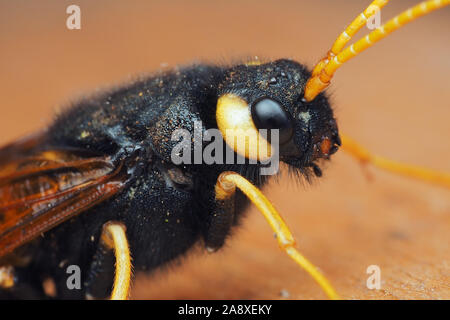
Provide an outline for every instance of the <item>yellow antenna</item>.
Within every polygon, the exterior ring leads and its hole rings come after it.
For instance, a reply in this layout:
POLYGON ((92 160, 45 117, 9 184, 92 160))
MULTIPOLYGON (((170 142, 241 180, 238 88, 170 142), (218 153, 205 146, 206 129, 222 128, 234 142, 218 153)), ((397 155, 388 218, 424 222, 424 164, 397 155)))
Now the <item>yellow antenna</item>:
POLYGON ((305 88, 304 99, 307 101, 311 101, 328 86, 336 70, 346 62, 388 35, 408 23, 426 14, 450 4, 450 0, 431 0, 424 1, 394 17, 385 24, 359 40, 355 43, 342 50, 345 45, 351 38, 364 24, 368 17, 376 13, 376 5, 380 8, 385 5, 388 1, 373 1, 369 7, 358 17, 352 22, 349 26, 338 38, 335 42, 327 57, 322 59, 315 67, 312 75, 308 81, 305 88))
POLYGON ((329 61, 335 56, 341 52, 344 47, 359 30, 367 23, 368 19, 372 16, 389 2, 389 0, 375 0, 360 14, 355 18, 352 22, 339 36, 334 43, 331 49, 327 54, 327 56, 320 60, 315 67, 312 73, 312 77, 313 76, 319 75, 322 70, 329 61))

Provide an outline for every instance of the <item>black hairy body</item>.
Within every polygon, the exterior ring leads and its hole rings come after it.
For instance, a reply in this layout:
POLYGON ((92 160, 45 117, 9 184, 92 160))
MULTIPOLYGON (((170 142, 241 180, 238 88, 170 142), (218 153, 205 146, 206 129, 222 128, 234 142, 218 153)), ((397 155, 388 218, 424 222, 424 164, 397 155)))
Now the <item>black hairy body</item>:
MULTIPOLYGON (((239 65, 227 67, 197 65, 151 76, 93 98, 81 101, 59 116, 48 129, 45 140, 38 146, 39 150, 54 149, 75 149, 94 154, 108 155, 117 160, 124 160, 131 177, 124 190, 113 197, 61 224, 19 249, 17 254, 30 260, 24 265, 16 267, 18 285, 14 292, 6 294, 35 298, 45 297, 41 282, 48 277, 54 281, 58 298, 84 298, 88 293, 98 297, 106 297, 112 284, 114 260, 110 259, 93 267, 103 224, 109 221, 122 221, 126 227, 135 271, 151 271, 183 255, 196 243, 206 238, 216 237, 219 248, 230 233, 230 228, 224 227, 223 234, 210 235, 210 215, 214 208, 214 186, 220 173, 230 170, 240 173, 260 188, 268 178, 260 175, 260 164, 212 164, 173 165, 170 155, 176 141, 171 141, 172 131, 183 127, 192 133, 194 121, 202 121, 203 129, 217 128, 215 114, 218 97, 227 93, 233 93, 250 102, 262 96, 270 96, 280 102, 297 122, 293 139, 298 149, 297 154, 281 149, 280 158, 294 169, 308 176, 312 168, 318 171, 314 146, 325 135, 337 138, 337 127, 326 98, 323 93, 310 103, 301 101, 305 84, 310 74, 301 64, 288 60, 279 60, 261 65, 239 65), (67 265, 78 265, 82 271, 82 290, 69 290, 66 285, 67 265), (298 120, 298 114, 308 112, 308 122, 298 120)), ((248 203, 241 193, 237 193, 233 226, 239 222, 248 203)))

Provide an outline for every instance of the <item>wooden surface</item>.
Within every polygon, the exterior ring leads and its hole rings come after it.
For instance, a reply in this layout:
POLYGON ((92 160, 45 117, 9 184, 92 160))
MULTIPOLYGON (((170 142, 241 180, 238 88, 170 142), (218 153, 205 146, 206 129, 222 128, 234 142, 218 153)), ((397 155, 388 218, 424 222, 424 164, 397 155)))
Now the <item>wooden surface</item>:
MULTIPOLYGON (((82 94, 125 80, 139 73, 155 70, 163 64, 173 65, 203 59, 220 62, 256 55, 269 58, 290 57, 311 65, 328 50, 337 35, 369 1, 199 1, 100 1, 77 1, 82 11, 82 30, 69 32, 65 27, 67 1, 0 2, 0 94, 2 98, 0 124, 0 144, 46 126, 57 108, 68 104, 82 94)), ((339 151, 326 166, 324 177, 309 185, 301 184, 282 173, 279 183, 273 181, 264 191, 283 215, 297 240, 300 251, 320 268, 343 297, 349 299, 450 299, 450 191, 368 168, 372 179, 368 180, 358 164, 339 151), (368 265, 378 265, 381 269, 382 290, 369 290, 366 286, 368 265)), ((450 8, 421 19, 397 32, 339 70, 330 89, 340 128, 372 150, 389 157, 450 172, 449 86, 448 77, 450 70, 448 32, 450 25, 450 8)), ((268 226, 256 209, 250 209, 246 220, 221 252, 208 255, 199 246, 178 265, 149 275, 137 275, 131 298, 194 299, 321 299, 325 297, 317 285, 279 250, 268 226)), ((395 1, 382 12, 383 22, 414 1, 395 1)))

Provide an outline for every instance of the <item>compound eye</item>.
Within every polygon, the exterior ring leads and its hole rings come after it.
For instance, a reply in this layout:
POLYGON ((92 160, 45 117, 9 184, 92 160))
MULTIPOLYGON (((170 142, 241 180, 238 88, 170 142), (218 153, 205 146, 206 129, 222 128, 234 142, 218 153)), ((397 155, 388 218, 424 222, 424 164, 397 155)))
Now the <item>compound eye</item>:
POLYGON ((294 131, 290 115, 282 108, 281 104, 274 100, 269 98, 263 98, 258 100, 252 105, 251 112, 253 121, 257 129, 279 129, 279 143, 283 144, 289 141, 292 137, 294 131))

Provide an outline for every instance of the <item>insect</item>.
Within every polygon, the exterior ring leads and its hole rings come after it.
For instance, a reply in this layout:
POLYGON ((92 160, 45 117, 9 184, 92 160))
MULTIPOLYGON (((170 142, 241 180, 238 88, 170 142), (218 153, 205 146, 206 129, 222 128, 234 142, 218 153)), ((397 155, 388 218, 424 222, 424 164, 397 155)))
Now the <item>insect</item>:
MULTIPOLYGON (((234 225, 242 218, 247 204, 246 195, 261 208, 277 232, 280 245, 315 277, 331 298, 337 296, 333 289, 293 248, 293 242, 286 227, 271 207, 251 185, 261 187, 270 176, 261 176, 262 164, 174 164, 171 155, 178 141, 172 141, 172 133, 181 128, 194 135, 195 123, 202 123, 200 131, 219 128, 225 139, 224 147, 249 160, 250 148, 265 139, 250 140, 248 145, 239 146, 229 141, 225 130, 240 128, 279 130, 280 159, 305 176, 320 175, 319 161, 328 159, 340 146, 341 142, 333 112, 323 91, 337 67, 391 31, 420 15, 445 5, 449 1, 427 1, 399 17, 386 27, 346 49, 342 50, 348 40, 366 22, 357 20, 336 42, 328 56, 320 62, 311 74, 304 66, 288 59, 264 63, 253 62, 227 67, 198 65, 151 77, 81 102, 61 115, 46 131, 4 147, 0 152, 0 253, 2 295, 9 298, 47 298, 41 283, 49 277, 55 283, 57 298, 107 297, 114 282, 113 297, 126 297, 130 274, 129 246, 135 270, 151 270, 183 255, 195 242, 202 241, 211 252, 222 246, 234 225), (67 286, 67 275, 65 266, 76 265, 83 271, 82 290, 70 290, 67 286)), ((343 147, 361 159, 373 162, 390 170, 402 171, 406 167, 372 158, 360 147, 344 136, 343 147)), ((426 179, 448 183, 445 175, 415 168, 407 171, 409 175, 419 174, 426 179)), ((372 5, 382 7, 388 1, 374 1, 372 5)), ((370 9, 364 14, 370 17, 370 9)))

